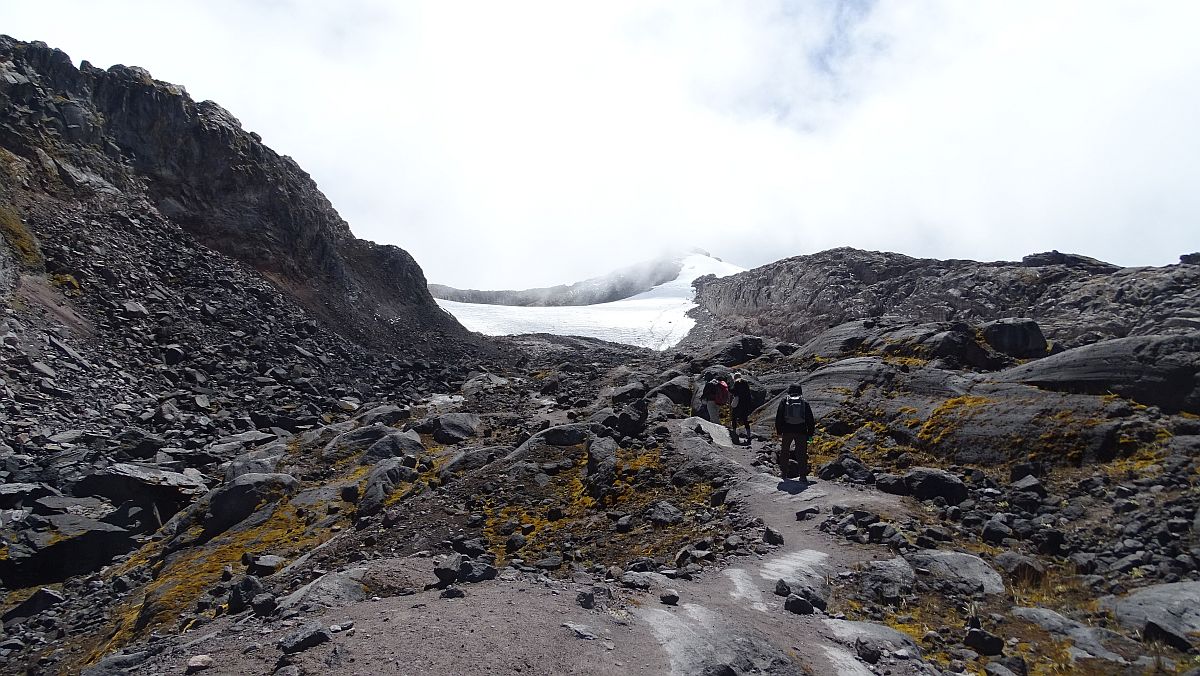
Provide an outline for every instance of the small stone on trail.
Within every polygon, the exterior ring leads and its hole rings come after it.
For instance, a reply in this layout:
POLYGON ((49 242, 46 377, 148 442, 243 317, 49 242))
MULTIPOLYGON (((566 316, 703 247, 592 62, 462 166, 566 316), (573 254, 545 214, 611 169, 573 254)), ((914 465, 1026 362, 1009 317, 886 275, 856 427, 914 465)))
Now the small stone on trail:
POLYGON ((449 586, 440 593, 440 598, 449 599, 461 598, 465 597, 465 592, 460 588, 453 586, 449 586))
POLYGON ((807 600, 800 596, 792 594, 785 601, 784 608, 790 612, 797 614, 812 614, 814 611, 812 604, 807 600))
POLYGON ((590 590, 579 591, 576 597, 576 601, 583 609, 591 609, 595 607, 595 596, 594 591, 590 590))
POLYGON ((672 606, 677 605, 680 599, 679 593, 675 590, 671 589, 667 589, 660 593, 660 600, 663 604, 672 606))
POLYGON ((855 646, 856 652, 861 659, 870 664, 874 664, 878 662, 882 655, 882 651, 875 642, 867 640, 860 636, 856 639, 855 646))
POLYGON ((279 648, 286 654, 296 653, 332 640, 332 636, 320 622, 314 621, 304 625, 279 641, 279 648))
POLYGON ((187 662, 187 669, 186 673, 191 674, 211 668, 215 662, 210 655, 204 654, 192 656, 187 662))
POLYGON ((784 538, 780 532, 768 526, 765 529, 763 535, 763 541, 772 545, 784 545, 784 538))
POLYGON ((585 625, 570 623, 563 623, 562 626, 573 631, 576 637, 585 640, 594 640, 598 637, 591 632, 590 628, 585 625))
POLYGON ((815 505, 796 511, 796 521, 802 521, 807 520, 814 517, 820 513, 820 507, 815 505))

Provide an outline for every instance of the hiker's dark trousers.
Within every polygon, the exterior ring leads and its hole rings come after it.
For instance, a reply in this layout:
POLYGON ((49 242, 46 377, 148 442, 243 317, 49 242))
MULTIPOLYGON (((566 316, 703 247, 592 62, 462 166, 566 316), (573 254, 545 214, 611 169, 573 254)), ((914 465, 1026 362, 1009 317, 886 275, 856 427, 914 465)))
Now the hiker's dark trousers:
POLYGON ((807 435, 801 434, 781 433, 782 442, 778 457, 778 463, 784 478, 806 478, 809 472, 807 448, 807 435))

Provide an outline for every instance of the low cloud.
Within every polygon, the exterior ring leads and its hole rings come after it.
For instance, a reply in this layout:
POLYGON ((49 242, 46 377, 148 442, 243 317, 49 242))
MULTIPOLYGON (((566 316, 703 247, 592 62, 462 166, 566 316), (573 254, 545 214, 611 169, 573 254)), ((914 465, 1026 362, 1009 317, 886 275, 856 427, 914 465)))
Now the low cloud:
POLYGON ((0 10, 0 32, 45 41, 95 65, 134 64, 225 106, 280 153, 292 155, 311 173, 358 235, 411 250, 430 280, 462 288, 518 288, 574 282, 679 246, 699 246, 744 267, 842 245, 938 257, 1009 259, 1055 247, 1125 264, 1165 264, 1198 247, 1200 156, 1200 49, 1192 35, 1200 5, 1184 2, 793 2, 608 2, 581 9, 577 3, 297 2, 259 2, 10 3, 0 10))

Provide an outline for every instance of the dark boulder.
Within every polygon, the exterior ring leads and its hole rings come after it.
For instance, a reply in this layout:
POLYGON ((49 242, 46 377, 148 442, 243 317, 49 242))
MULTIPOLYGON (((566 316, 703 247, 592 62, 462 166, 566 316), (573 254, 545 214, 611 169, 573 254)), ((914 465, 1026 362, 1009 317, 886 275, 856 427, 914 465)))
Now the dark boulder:
POLYGON ((1147 405, 1156 405, 1169 412, 1182 411, 1200 414, 1200 331, 1186 334, 1159 336, 1139 336, 1103 341, 1070 349, 1055 355, 1006 370, 994 376, 997 381, 1021 383, 1046 389, 1087 394, 1115 393, 1147 405))
POLYGON ((228 598, 228 609, 231 614, 236 614, 250 608, 254 598, 265 591, 262 583, 256 575, 243 575, 236 579, 231 586, 228 598))
POLYGON ((1006 573, 1010 579, 1027 584, 1040 584, 1045 575, 1045 566, 1035 559, 1017 552, 1007 551, 995 557, 994 562, 998 568, 1006 573))
POLYGON ((425 453, 426 449, 418 434, 413 431, 402 432, 397 429, 386 434, 370 445, 359 460, 360 464, 373 464, 379 460, 396 457, 413 456, 419 456, 425 453))
POLYGON ((1015 358, 1028 358, 1045 356, 1047 351, 1047 342, 1037 322, 1027 318, 1005 318, 983 324, 980 329, 984 339, 991 347, 997 351, 1015 358))
POLYGON ((50 588, 41 588, 27 598, 10 609, 0 617, 0 623, 6 626, 10 626, 36 616, 49 609, 58 605, 66 600, 62 593, 50 588))
POLYGON ((967 498, 968 492, 966 485, 956 476, 946 471, 938 469, 925 467, 918 467, 912 469, 904 475, 904 481, 908 489, 908 493, 920 500, 929 500, 939 497, 945 499, 948 504, 956 505, 962 502, 967 498))
POLYGON ((436 441, 443 444, 455 444, 475 436, 479 433, 481 426, 481 420, 479 416, 471 413, 450 413, 439 416, 434 422, 433 435, 436 441))
POLYGON ((416 470, 404 464, 403 459, 397 458, 390 458, 378 462, 369 473, 357 505, 357 511, 360 516, 368 516, 378 513, 383 507, 386 501, 401 483, 415 481, 418 476, 416 470))
POLYGON ((657 395, 664 395, 675 404, 680 405, 688 405, 692 399, 692 387, 690 378, 685 375, 679 375, 661 384, 650 391, 647 395, 648 398, 652 398, 657 395))
POLYGON ((656 503, 649 508, 643 516, 652 523, 659 526, 666 526, 675 524, 683 520, 683 514, 676 506, 669 502, 664 500, 656 503))
POLYGON ((866 484, 874 482, 874 471, 851 454, 845 454, 821 467, 816 475, 821 479, 830 480, 845 476, 852 482, 866 484))
POLYGON ((291 495, 299 488, 299 481, 291 475, 278 473, 270 474, 249 473, 241 475, 211 492, 207 497, 207 506, 203 521, 206 534, 210 536, 223 532, 253 514, 263 505, 291 495))
POLYGON ((1137 590, 1123 597, 1105 597, 1100 600, 1101 607, 1111 611, 1117 622, 1128 629, 1139 632, 1144 641, 1162 641, 1181 651, 1188 652, 1200 651, 1200 582, 1190 581, 1155 585, 1137 590))
POLYGON ((164 520, 206 493, 208 489, 200 475, 190 470, 187 474, 127 463, 116 463, 79 479, 72 489, 74 495, 82 497, 102 497, 115 504, 131 501, 141 504, 152 504, 164 520))
POLYGON ((905 556, 914 569, 923 569, 929 571, 930 575, 970 594, 978 592, 989 594, 1002 594, 1005 590, 1002 578, 994 569, 977 556, 963 553, 934 550, 922 550, 905 556))
POLYGON ((23 507, 34 507, 34 502, 41 498, 61 495, 57 490, 45 484, 39 483, 6 483, 0 485, 0 509, 19 509, 23 507))
POLYGON ((891 605, 898 605, 907 596, 912 593, 912 589, 915 582, 915 572, 910 564, 901 556, 888 560, 872 561, 867 564, 862 576, 862 587, 868 596, 879 602, 891 605))
POLYGON ((61 581, 68 577, 92 572, 110 563, 113 557, 131 550, 137 545, 130 532, 117 526, 69 513, 42 517, 45 527, 20 531, 18 538, 7 546, 6 555, 0 559, 0 585, 13 589, 61 581))
POLYGON ((593 499, 602 500, 613 490, 616 477, 617 451, 618 445, 616 441, 609 437, 599 437, 591 439, 587 445, 587 458, 584 475, 584 486, 588 493, 593 499))
POLYGON ((513 450, 510 446, 491 446, 480 448, 468 449, 460 451, 453 456, 443 465, 438 477, 443 483, 459 473, 466 472, 482 468, 497 458, 505 456, 513 450))
POLYGON ((303 651, 332 640, 332 636, 328 629, 320 621, 311 621, 283 637, 278 643, 279 649, 285 654, 291 654, 303 651))

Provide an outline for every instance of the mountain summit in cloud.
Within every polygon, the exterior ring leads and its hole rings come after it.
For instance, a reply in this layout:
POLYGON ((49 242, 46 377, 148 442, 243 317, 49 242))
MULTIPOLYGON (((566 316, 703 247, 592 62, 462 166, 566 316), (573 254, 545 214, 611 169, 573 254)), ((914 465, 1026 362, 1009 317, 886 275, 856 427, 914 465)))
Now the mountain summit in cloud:
POLYGON ((460 289, 438 284, 429 284, 429 289, 435 298, 460 302, 517 306, 576 306, 591 305, 621 300, 646 291, 680 276, 686 257, 693 254, 709 255, 698 247, 625 266, 603 275, 570 284, 517 290, 490 290, 460 289))
POLYGON ((475 303, 444 299, 453 289, 430 286, 439 303, 469 329, 487 335, 507 335, 537 333, 583 336, 662 350, 677 345, 696 323, 687 313, 695 307, 693 281, 707 275, 722 277, 742 272, 743 268, 722 261, 703 252, 694 252, 680 257, 659 259, 622 268, 608 275, 566 286, 520 291, 458 291, 458 298, 473 298, 475 303), (586 304, 566 301, 582 298, 614 298, 619 300, 586 304))

